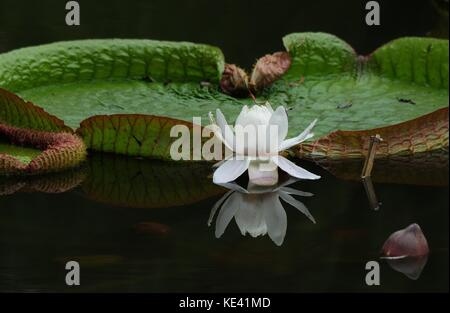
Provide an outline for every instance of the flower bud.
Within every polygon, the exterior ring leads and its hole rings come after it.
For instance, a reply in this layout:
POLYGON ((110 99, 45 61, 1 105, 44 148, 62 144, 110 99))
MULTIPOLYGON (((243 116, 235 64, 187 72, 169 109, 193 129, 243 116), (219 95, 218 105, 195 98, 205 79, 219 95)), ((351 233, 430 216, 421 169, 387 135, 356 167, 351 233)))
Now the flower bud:
POLYGON ((291 64, 291 58, 288 52, 278 52, 266 55, 258 60, 254 67, 253 71, 251 76, 250 83, 251 88, 255 91, 259 91, 268 86, 281 77, 289 68, 291 64))
POLYGON ((221 88, 223 92, 232 96, 239 97, 246 97, 249 95, 248 84, 248 76, 244 70, 240 68, 233 64, 226 64, 220 83, 221 88))

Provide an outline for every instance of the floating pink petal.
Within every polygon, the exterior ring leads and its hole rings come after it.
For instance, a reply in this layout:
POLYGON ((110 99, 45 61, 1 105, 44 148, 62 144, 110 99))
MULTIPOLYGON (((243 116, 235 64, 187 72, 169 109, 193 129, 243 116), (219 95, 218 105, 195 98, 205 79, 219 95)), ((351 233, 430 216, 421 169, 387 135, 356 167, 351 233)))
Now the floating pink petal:
POLYGON ((423 256, 416 256, 400 258, 387 258, 386 260, 390 267, 396 271, 401 272, 409 278, 413 280, 417 280, 420 276, 426 264, 428 259, 428 255, 423 256))
POLYGON ((382 252, 383 256, 389 258, 412 257, 424 256, 428 254, 429 250, 427 241, 419 225, 415 223, 403 229, 395 232, 387 239, 382 248, 382 252))

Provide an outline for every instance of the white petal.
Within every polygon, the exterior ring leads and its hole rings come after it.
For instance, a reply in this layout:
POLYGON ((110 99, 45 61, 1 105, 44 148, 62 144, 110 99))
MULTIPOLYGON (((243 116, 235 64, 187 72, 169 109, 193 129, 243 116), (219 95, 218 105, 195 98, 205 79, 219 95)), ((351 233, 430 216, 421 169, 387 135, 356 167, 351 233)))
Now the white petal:
POLYGON ((224 201, 235 191, 232 190, 230 190, 224 194, 214 205, 210 213, 210 215, 207 223, 209 227, 210 225, 211 227, 211 223, 214 216, 217 210, 224 201))
POLYGON ((242 108, 240 113, 236 119, 235 124, 236 125, 241 125, 241 124, 246 117, 247 113, 248 113, 249 109, 247 105, 244 105, 242 108))
POLYGON ((295 137, 290 139, 288 139, 282 142, 279 148, 279 152, 290 148, 300 143, 313 137, 314 135, 315 134, 311 133, 312 128, 316 125, 317 119, 315 119, 302 133, 295 137))
POLYGON ((269 101, 266 101, 265 104, 266 108, 270 111, 269 112, 273 113, 274 111, 269 101))
POLYGON ((224 164, 227 160, 228 159, 224 159, 220 161, 213 164, 212 166, 213 168, 217 168, 224 164))
MULTIPOLYGON (((286 111, 286 110, 283 106, 279 106, 272 115, 269 121, 269 131, 270 129, 270 125, 276 125, 278 130, 278 143, 281 143, 286 138, 288 131, 288 117, 286 111)), ((267 138, 271 138, 271 136, 267 136, 267 138)))
POLYGON ((260 194, 269 193, 277 191, 278 187, 277 186, 279 185, 271 185, 273 186, 267 185, 261 185, 253 184, 250 180, 248 183, 247 190, 249 194, 260 194))
POLYGON ((228 182, 230 183, 225 183, 217 184, 231 190, 246 194, 250 193, 248 191, 248 190, 242 187, 236 183, 234 182, 228 182))
POLYGON ((321 177, 319 176, 314 174, 298 166, 292 162, 288 160, 282 156, 274 156, 276 157, 272 157, 272 159, 279 167, 290 175, 301 179, 309 179, 313 180, 318 179, 321 177))
POLYGON ((274 242, 275 244, 279 246, 283 243, 286 232, 287 226, 287 218, 286 213, 278 198, 278 193, 273 193, 268 196, 262 204, 264 212, 264 216, 267 227, 267 231, 269 236, 274 242))
POLYGON ((217 162, 212 165, 213 168, 217 168, 221 166, 223 164, 229 159, 233 157, 233 155, 227 155, 229 156, 224 156, 226 157, 222 160, 217 162))
POLYGON ((279 189, 286 193, 296 195, 307 197, 309 197, 313 196, 313 194, 308 192, 301 191, 293 188, 287 187, 283 187, 279 189))
POLYGON ((250 161, 247 159, 241 160, 233 159, 229 159, 217 169, 214 173, 213 178, 213 183, 220 184, 230 182, 235 180, 247 170, 249 166, 250 161))
POLYGON ((218 238, 222 236, 226 228, 239 209, 239 205, 241 197, 241 193, 234 193, 227 198, 220 211, 217 218, 216 223, 215 236, 218 238))
MULTIPOLYGON (((223 135, 222 129, 216 124, 212 124, 207 126, 211 131, 213 131, 215 137, 222 142, 225 146, 226 155, 228 155, 232 154, 232 147, 230 145, 225 139, 223 135), (226 153, 230 151, 231 151, 231 153, 226 153)), ((233 136, 232 141, 234 141, 234 137, 233 136)))
POLYGON ((214 116, 211 111, 210 113, 209 111, 208 115, 210 122, 212 125, 216 124, 216 122, 214 118, 214 116))
POLYGON ((289 178, 285 181, 284 181, 275 188, 274 191, 276 191, 282 188, 283 187, 290 185, 296 182, 300 181, 301 180, 295 177, 289 176, 289 178))
POLYGON ((264 235, 267 233, 267 227, 265 223, 264 217, 264 213, 262 209, 261 201, 261 197, 243 196, 240 204, 239 209, 235 216, 235 220, 237 225, 241 232, 241 234, 245 236, 247 232, 253 237, 264 235))
POLYGON ((230 126, 227 122, 225 118, 220 109, 217 109, 216 112, 217 124, 220 128, 222 133, 222 137, 221 139, 227 147, 228 148, 233 151, 234 135, 234 134, 230 126))
POLYGON ((288 194, 282 191, 279 191, 279 195, 284 201, 298 209, 298 210, 304 214, 314 223, 316 223, 315 219, 314 218, 309 211, 305 205, 301 202, 297 200, 288 194))
POLYGON ((289 149, 292 147, 297 145, 313 137, 314 137, 314 135, 313 133, 309 133, 306 137, 302 139, 298 137, 291 138, 283 141, 279 147, 278 150, 281 151, 289 149))
POLYGON ((244 106, 235 123, 235 127, 239 125, 243 127, 250 125, 256 126, 257 125, 267 125, 270 118, 272 114, 267 107, 255 104, 250 108, 244 106))
POLYGON ((269 159, 268 161, 251 161, 249 165, 248 171, 249 179, 249 183, 252 183, 256 185, 265 186, 273 186, 277 184, 278 180, 278 168, 276 164, 269 159))

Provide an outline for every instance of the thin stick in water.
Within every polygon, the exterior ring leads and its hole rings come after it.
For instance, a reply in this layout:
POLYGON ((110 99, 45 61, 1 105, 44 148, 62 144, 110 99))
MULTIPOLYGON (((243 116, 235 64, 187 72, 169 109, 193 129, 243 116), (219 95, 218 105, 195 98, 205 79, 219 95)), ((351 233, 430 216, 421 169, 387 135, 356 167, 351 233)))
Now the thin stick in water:
POLYGON ((379 134, 374 135, 376 136, 371 136, 370 139, 369 143, 368 152, 365 161, 361 176, 361 178, 364 178, 370 176, 372 171, 375 157, 376 153, 376 149, 379 143, 383 140, 379 134))

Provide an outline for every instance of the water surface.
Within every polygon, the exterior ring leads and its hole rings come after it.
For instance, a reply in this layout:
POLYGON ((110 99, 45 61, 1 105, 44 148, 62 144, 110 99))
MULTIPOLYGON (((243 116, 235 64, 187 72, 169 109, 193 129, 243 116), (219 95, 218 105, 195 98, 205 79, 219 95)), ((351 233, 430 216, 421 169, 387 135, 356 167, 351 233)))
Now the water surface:
MULTIPOLYGON (((73 292, 87 291, 108 292, 270 291, 276 292, 331 291, 382 291, 395 292, 418 291, 448 291, 448 187, 439 185, 448 182, 448 168, 441 167, 439 171, 428 170, 436 178, 422 181, 423 186, 396 182, 376 182, 389 179, 387 175, 375 174, 374 189, 382 205, 377 212, 370 207, 364 187, 360 181, 344 180, 337 178, 313 163, 301 162, 308 169, 323 176, 320 181, 300 181, 290 187, 314 193, 313 197, 298 197, 307 207, 316 220, 316 225, 294 207, 284 204, 288 219, 287 233, 282 246, 276 246, 268 236, 253 238, 248 235, 243 237, 233 220, 219 240, 214 237, 214 225, 207 227, 207 221, 211 208, 226 190, 211 183, 210 165, 180 165, 108 155, 93 155, 81 169, 72 172, 28 179, 4 179, 0 184, 0 247, 0 291, 48 292, 52 291, 73 292), (401 273, 394 271, 385 261, 379 260, 379 252, 383 243, 392 232, 405 227, 412 223, 418 223, 427 237, 431 252, 424 270, 418 280, 411 280, 401 273), (81 286, 73 289, 65 285, 65 262, 76 259, 81 265, 81 286), (365 263, 375 259, 381 263, 381 286, 371 287, 365 285, 365 263)), ((410 179, 411 167, 406 167, 405 179, 410 179)), ((353 167, 345 165, 349 174, 353 167)))
MULTIPOLYGON (((214 237, 214 227, 207 227, 210 209, 226 190, 212 186, 209 167, 161 164, 157 162, 91 155, 86 165, 78 171, 41 178, 0 180, 0 291, 50 292, 117 291, 125 292, 202 291, 272 291, 276 292, 333 291, 448 291, 448 207, 448 165, 434 159, 432 167, 412 166, 410 161, 399 164, 375 164, 374 186, 377 198, 383 203, 378 211, 371 210, 364 186, 358 179, 360 164, 326 164, 335 176, 311 162, 302 165, 323 176, 320 181, 295 183, 294 188, 314 193, 313 197, 301 198, 316 220, 316 225, 293 207, 285 205, 288 220, 287 233, 282 246, 278 247, 267 236, 255 238, 243 237, 233 220, 220 240, 214 237), (421 226, 428 240, 431 252, 420 278, 413 281, 378 259, 381 246, 391 233, 415 222, 421 226), (65 286, 65 262, 76 259, 81 264, 81 286, 74 288, 65 286), (381 287, 370 287, 365 284, 365 263, 371 260, 379 260, 381 265, 381 287)), ((403 2, 381 1, 381 26, 369 27, 364 23, 364 1, 295 1, 224 1, 219 3, 205 0, 185 1, 154 0, 118 1, 81 1, 81 27, 67 27, 64 22, 64 1, 46 0, 34 3, 11 0, 0 0, 0 52, 55 41, 88 38, 139 38, 192 41, 216 45, 222 49, 228 62, 248 68, 262 55, 283 49, 280 37, 291 32, 320 31, 332 33, 346 40, 361 54, 368 54, 382 44, 398 37, 435 35, 448 38, 448 16, 439 15, 432 1, 409 1, 407 6, 403 2)))

